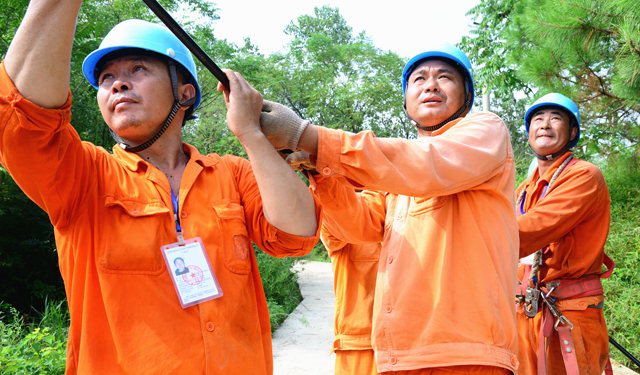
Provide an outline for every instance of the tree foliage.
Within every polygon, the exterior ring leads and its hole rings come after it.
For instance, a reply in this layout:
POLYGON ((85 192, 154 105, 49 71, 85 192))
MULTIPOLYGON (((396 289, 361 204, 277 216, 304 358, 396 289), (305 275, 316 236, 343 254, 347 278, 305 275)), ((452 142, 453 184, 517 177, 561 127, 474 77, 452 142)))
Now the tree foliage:
POLYGON ((549 92, 560 92, 573 99, 580 107, 583 127, 582 149, 588 155, 605 155, 639 150, 640 132, 638 121, 640 114, 640 2, 633 0, 484 0, 467 13, 474 17, 477 28, 461 44, 479 68, 478 76, 483 85, 495 90, 500 95, 516 92, 522 93, 528 101, 549 92))
POLYGON ((337 9, 326 6, 314 10, 314 15, 305 15, 298 17, 297 22, 291 22, 285 29, 285 33, 292 37, 287 52, 270 56, 269 61, 272 78, 264 92, 266 97, 288 105, 302 117, 316 124, 356 132, 371 128, 379 137, 397 136, 410 138, 415 132, 405 116, 401 106, 402 96, 400 82, 403 60, 395 53, 383 51, 375 47, 365 32, 355 35, 337 9))
MULTIPOLYGON (((208 45, 205 37, 203 48, 215 57, 219 65, 238 71, 267 99, 285 104, 314 124, 356 132, 371 129, 379 136, 413 137, 415 132, 405 116, 401 106, 402 96, 399 78, 403 64, 402 59, 394 53, 378 50, 365 34, 355 35, 337 9, 325 6, 314 10, 314 14, 300 16, 296 22, 291 22, 283 31, 292 38, 285 51, 265 56, 247 39, 242 47, 220 43, 208 45)), ((216 80, 206 72, 200 78, 203 89, 203 104, 199 111, 200 119, 187 126, 185 139, 199 148, 203 152, 229 153, 245 156, 244 151, 235 137, 228 129, 226 123, 226 110, 222 96, 215 91, 216 80)))

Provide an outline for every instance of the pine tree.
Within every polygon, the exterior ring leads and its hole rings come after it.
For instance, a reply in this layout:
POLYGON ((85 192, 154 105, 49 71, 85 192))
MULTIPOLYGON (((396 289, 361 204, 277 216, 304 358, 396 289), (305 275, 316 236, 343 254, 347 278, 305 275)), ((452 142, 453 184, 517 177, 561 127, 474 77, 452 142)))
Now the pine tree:
POLYGON ((468 13, 475 17, 478 28, 472 32, 476 37, 466 38, 461 45, 481 68, 479 74, 485 85, 504 91, 535 92, 535 98, 550 92, 560 92, 573 99, 580 107, 585 138, 581 143, 588 153, 604 155, 639 150, 640 130, 638 123, 640 116, 640 3, 636 0, 485 0, 468 13))

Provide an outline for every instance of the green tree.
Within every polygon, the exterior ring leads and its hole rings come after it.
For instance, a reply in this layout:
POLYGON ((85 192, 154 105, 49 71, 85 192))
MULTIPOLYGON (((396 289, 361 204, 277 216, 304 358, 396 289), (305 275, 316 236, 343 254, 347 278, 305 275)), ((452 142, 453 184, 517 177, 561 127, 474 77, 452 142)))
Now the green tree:
POLYGON ((266 69, 272 74, 263 91, 266 98, 283 103, 311 122, 333 128, 339 128, 352 132, 371 129, 379 136, 398 136, 408 138, 414 136, 415 132, 404 114, 402 107, 402 96, 400 80, 403 62, 396 54, 378 49, 364 32, 355 35, 337 9, 326 6, 314 9, 314 15, 305 15, 298 17, 297 22, 291 22, 283 31, 292 38, 287 52, 270 55, 266 69))
POLYGON ((477 26, 472 37, 465 38, 461 44, 479 68, 478 77, 484 85, 499 92, 520 92, 537 97, 551 91, 563 93, 574 100, 580 108, 583 126, 583 145, 587 155, 638 152, 640 137, 638 122, 640 114, 640 3, 634 0, 485 0, 469 11, 477 26))
MULTIPOLYGON (((203 99, 198 112, 199 118, 194 121, 188 122, 183 132, 185 142, 191 143, 203 153, 231 154, 246 157, 246 153, 233 133, 228 129, 226 121, 226 107, 222 93, 217 92, 218 80, 198 63, 199 69, 199 80, 202 90, 203 99)), ((267 64, 265 56, 261 54, 248 38, 244 40, 245 44, 241 47, 223 40, 216 40, 212 38, 211 29, 198 29, 193 33, 200 45, 216 62, 219 66, 240 72, 256 89, 263 92, 269 81, 268 76, 264 68, 267 64)))

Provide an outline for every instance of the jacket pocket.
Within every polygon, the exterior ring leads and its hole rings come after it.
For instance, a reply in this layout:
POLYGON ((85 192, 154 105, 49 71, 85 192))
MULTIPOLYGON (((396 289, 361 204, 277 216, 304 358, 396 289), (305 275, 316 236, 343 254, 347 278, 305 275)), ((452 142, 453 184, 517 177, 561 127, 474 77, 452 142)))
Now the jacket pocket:
POLYGON ((136 198, 107 196, 105 200, 106 215, 103 229, 100 249, 101 253, 97 254, 97 258, 101 271, 109 273, 158 275, 163 272, 166 267, 159 247, 176 241, 166 236, 167 231, 165 227, 171 219, 172 211, 160 200, 147 200, 136 198))
POLYGON ((237 274, 245 275, 249 273, 251 269, 251 264, 250 257, 253 250, 247 228, 243 206, 228 199, 211 203, 211 204, 216 213, 222 233, 223 243, 221 247, 225 266, 230 271, 237 274))
POLYGON ((436 210, 443 207, 449 200, 451 196, 447 195, 448 196, 438 196, 431 198, 413 198, 413 203, 410 207, 408 215, 415 216, 424 214, 428 212, 436 210))
POLYGON ((377 244, 372 243, 357 247, 356 249, 352 248, 349 251, 349 257, 351 261, 358 262, 378 262, 379 260, 381 247, 377 244))

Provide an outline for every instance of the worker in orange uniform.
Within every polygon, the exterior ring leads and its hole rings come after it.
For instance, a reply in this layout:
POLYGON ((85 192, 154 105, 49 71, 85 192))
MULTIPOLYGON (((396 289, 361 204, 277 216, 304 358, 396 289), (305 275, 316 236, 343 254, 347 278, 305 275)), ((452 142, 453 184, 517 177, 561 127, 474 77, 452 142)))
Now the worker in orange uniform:
POLYGON ((419 131, 416 140, 376 138, 370 130, 355 135, 310 124, 279 103, 265 102, 260 121, 264 133, 277 149, 287 148, 305 151, 311 155, 319 175, 311 176, 313 189, 322 202, 326 228, 336 237, 350 243, 383 243, 380 258, 374 301, 372 338, 378 372, 392 374, 510 374, 517 369, 517 337, 513 299, 517 274, 518 234, 514 208, 515 174, 514 159, 507 128, 499 117, 489 112, 469 113, 474 98, 472 68, 466 54, 446 43, 411 58, 404 68, 402 80, 406 112, 419 131), (303 133, 297 145, 284 141, 301 129, 303 133), (377 192, 366 198, 356 195, 354 187, 377 192))
POLYGON ((86 77, 97 90, 97 101, 105 121, 118 142, 112 153, 81 140, 71 124, 70 63, 76 18, 82 1, 32 0, 0 68, 0 161, 27 195, 47 212, 54 227, 61 274, 64 281, 71 317, 67 353, 66 374, 272 374, 272 353, 268 310, 251 241, 274 256, 294 256, 309 253, 319 238, 318 218, 320 213, 308 188, 277 154, 260 130, 259 119, 263 97, 236 72, 226 71, 231 91, 224 89, 228 126, 243 145, 252 162, 234 156, 202 155, 192 146, 181 142, 181 127, 201 100, 194 61, 185 46, 164 27, 139 20, 127 20, 115 26, 82 65, 86 77), (190 271, 176 276, 178 257, 190 271))
POLYGON ((574 158, 570 149, 577 145, 580 135, 580 116, 577 105, 563 94, 551 93, 539 98, 525 113, 525 123, 529 144, 538 159, 537 169, 518 188, 516 193, 520 248, 519 284, 517 294, 520 374, 528 375, 547 374, 603 374, 608 360, 608 333, 602 309, 604 298, 600 278, 609 276, 611 271, 601 274, 603 262, 612 270, 612 263, 605 262, 604 248, 609 229, 610 217, 610 199, 606 183, 600 170, 593 164, 574 158))
MULTIPOLYGON (((335 367, 335 375, 378 375, 371 339, 373 306, 379 258, 382 243, 374 243, 350 244, 335 237, 323 226, 320 233, 320 237, 330 257, 334 275, 335 312, 334 323, 334 332, 336 337, 330 352, 336 354, 335 367)), ((310 174, 318 175, 311 163, 309 154, 303 151, 296 152, 281 155, 293 169, 302 172, 308 179, 310 174)), ((368 197, 372 193, 365 191, 357 190, 361 196, 368 197)), ((351 220, 346 215, 342 220, 351 220)))
POLYGON ((371 342, 373 304, 378 265, 381 247, 381 243, 350 244, 335 238, 324 227, 321 231, 321 239, 330 256, 334 275, 334 290, 336 299, 335 308, 335 326, 334 330, 336 337, 331 352, 336 354, 335 375, 374 375, 378 374, 375 363, 375 358, 371 342))

